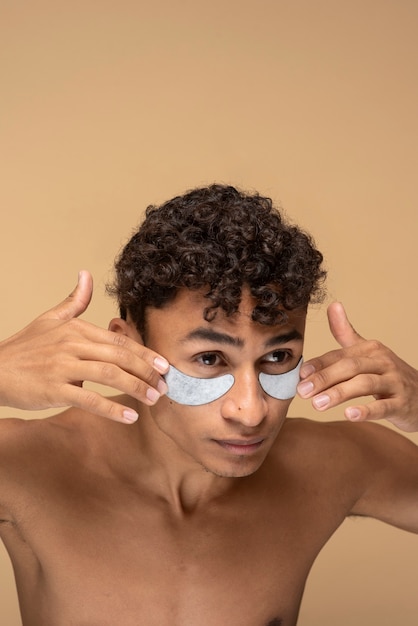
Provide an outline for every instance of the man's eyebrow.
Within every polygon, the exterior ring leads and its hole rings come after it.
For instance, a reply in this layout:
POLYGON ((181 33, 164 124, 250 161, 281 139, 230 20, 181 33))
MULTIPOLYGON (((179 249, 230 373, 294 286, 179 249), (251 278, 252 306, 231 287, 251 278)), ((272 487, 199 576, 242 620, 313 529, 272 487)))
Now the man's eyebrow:
POLYGON ((224 333, 207 328, 199 327, 190 332, 182 341, 182 343, 188 341, 192 340, 199 339, 210 341, 216 343, 224 344, 236 347, 244 347, 244 341, 240 338, 224 333))
MULTIPOLYGON (((228 345, 235 347, 243 347, 245 343, 243 339, 224 333, 219 332, 209 328, 199 327, 190 332, 182 341, 183 342, 199 339, 221 344, 228 345)), ((276 335, 268 339, 264 344, 266 348, 284 344, 290 341, 295 340, 303 341, 303 336, 297 329, 293 329, 286 333, 276 335)))
POLYGON ((303 340, 303 335, 296 329, 295 329, 283 334, 279 334, 267 340, 264 347, 273 347, 277 345, 281 345, 294 340, 301 341, 303 340))

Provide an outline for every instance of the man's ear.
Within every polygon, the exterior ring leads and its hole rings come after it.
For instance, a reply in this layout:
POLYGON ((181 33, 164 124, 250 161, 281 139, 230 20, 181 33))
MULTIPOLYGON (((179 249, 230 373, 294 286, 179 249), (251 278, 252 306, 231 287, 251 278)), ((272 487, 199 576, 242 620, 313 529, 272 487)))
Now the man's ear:
POLYGON ((120 318, 113 318, 109 323, 108 329, 113 332, 125 335, 134 340, 144 346, 143 338, 134 325, 130 320, 124 320, 120 318))

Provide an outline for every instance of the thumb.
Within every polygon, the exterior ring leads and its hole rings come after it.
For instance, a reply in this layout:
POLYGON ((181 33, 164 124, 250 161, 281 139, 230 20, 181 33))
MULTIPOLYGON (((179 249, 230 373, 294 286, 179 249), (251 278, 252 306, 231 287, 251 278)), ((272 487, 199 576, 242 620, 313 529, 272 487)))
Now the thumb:
POLYGON ((90 272, 83 270, 79 272, 77 285, 70 295, 60 303, 42 315, 41 318, 57 319, 62 320, 68 320, 72 318, 77 317, 85 311, 90 303, 93 291, 93 280, 90 272))
POLYGON ((329 326, 332 334, 341 347, 346 348, 365 340, 355 330, 349 321, 342 303, 338 302, 334 302, 328 307, 327 311, 329 326))

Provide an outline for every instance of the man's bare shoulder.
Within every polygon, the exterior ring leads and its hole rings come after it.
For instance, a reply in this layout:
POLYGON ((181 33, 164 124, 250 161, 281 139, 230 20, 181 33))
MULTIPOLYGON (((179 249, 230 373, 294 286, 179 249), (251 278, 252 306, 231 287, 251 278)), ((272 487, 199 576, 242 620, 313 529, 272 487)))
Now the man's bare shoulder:
MULTIPOLYGON (((0 420, 0 474, 2 469, 16 466, 23 467, 36 458, 37 463, 60 465, 60 459, 67 459, 75 455, 81 464, 87 460, 104 458, 108 457, 111 450, 120 450, 128 445, 131 438, 130 426, 119 422, 96 415, 75 407, 71 407, 50 417, 39 419, 28 419, 8 418, 0 420)), ((133 400, 124 396, 118 396, 111 399, 133 405, 133 400)))
MULTIPOLYGON (((12 418, 5 418, 0 420, 0 467, 3 453, 9 458, 19 451, 27 453, 37 453, 39 447, 43 447, 45 452, 51 448, 58 449, 63 448, 70 449, 74 446, 79 447, 84 441, 88 449, 94 442, 98 443, 114 438, 115 432, 123 430, 127 426, 99 416, 78 408, 71 407, 52 416, 40 419, 35 417, 30 419, 12 418)), ((124 396, 119 396, 111 399, 128 403, 124 396)), ((79 449, 79 454, 84 450, 79 449)))
POLYGON ((409 438, 387 426, 370 422, 354 424, 343 422, 318 423, 307 420, 292 420, 286 427, 284 441, 288 444, 286 448, 287 460, 298 477, 304 479, 304 487, 309 481, 310 491, 318 492, 325 488, 329 500, 328 494, 335 494, 333 502, 342 498, 347 508, 347 515, 358 515, 371 517, 418 534, 418 446, 409 438))
POLYGON ((82 424, 80 412, 74 409, 70 409, 59 414, 49 417, 40 419, 38 418, 27 419, 17 418, 5 418, 0 421, 0 467, 3 459, 7 458, 9 462, 16 452, 35 453, 40 446, 44 446, 49 441, 54 441, 58 447, 60 443, 64 443, 66 437, 71 433, 76 433, 82 424))
POLYGON ((358 436, 354 431, 354 425, 344 421, 319 421, 300 417, 292 417, 286 419, 279 437, 280 443, 287 448, 291 448, 295 451, 298 450, 304 454, 323 454, 324 450, 336 445, 344 446, 345 445, 349 446, 358 436))
POLYGON ((418 449, 409 439, 402 434, 383 424, 372 422, 353 423, 343 420, 321 422, 305 418, 288 418, 283 427, 280 437, 282 446, 308 456, 321 456, 332 451, 345 452, 356 452, 361 455, 378 454, 392 454, 394 449, 401 449, 418 454, 418 449))
POLYGON ((377 475, 381 476, 383 471, 387 474, 402 476, 407 475, 418 478, 418 447, 404 435, 382 424, 367 422, 354 424, 347 421, 320 422, 303 418, 288 418, 275 446, 277 454, 296 470, 313 477, 320 476, 322 480, 331 482, 341 480, 347 484, 350 482, 367 487, 372 477, 377 475))
POLYGON ((77 419, 77 412, 70 409, 59 415, 41 419, 29 419, 9 418, 0 420, 0 491, 4 491, 7 485, 20 484, 36 480, 37 476, 42 477, 44 473, 52 470, 57 471, 62 464, 63 460, 68 458, 71 454, 71 449, 78 450, 77 454, 81 457, 86 453, 86 430, 81 421, 77 419))
POLYGON ((406 445, 410 443, 408 439, 404 434, 384 423, 378 422, 364 422, 354 423, 346 420, 322 421, 299 417, 286 418, 282 433, 287 437, 295 437, 299 445, 304 445, 305 441, 314 439, 326 446, 337 441, 349 445, 362 443, 366 446, 391 442, 408 442, 406 445))
POLYGON ((27 420, 14 418, 0 420, 0 515, 3 520, 11 520, 19 516, 19 509, 25 506, 28 494, 40 493, 40 497, 48 499, 61 491, 68 491, 69 485, 73 489, 81 489, 87 477, 95 478, 105 475, 108 471, 108 459, 112 457, 111 450, 113 444, 119 451, 122 443, 118 444, 118 432, 130 427, 71 408, 57 415, 42 419, 31 419, 27 420))

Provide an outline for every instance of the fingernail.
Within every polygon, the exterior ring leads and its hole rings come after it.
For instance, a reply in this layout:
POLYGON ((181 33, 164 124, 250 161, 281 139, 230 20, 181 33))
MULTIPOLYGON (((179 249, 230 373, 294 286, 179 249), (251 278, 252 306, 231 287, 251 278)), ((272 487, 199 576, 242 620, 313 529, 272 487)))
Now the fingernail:
POLYGON ((166 394, 168 390, 168 386, 164 380, 160 380, 157 385, 157 388, 160 394, 161 395, 162 395, 166 394))
POLYGON ((146 392, 146 396, 149 401, 153 403, 157 402, 157 401, 160 397, 160 393, 155 389, 151 388, 148 388, 146 392))
POLYGON ((348 419, 354 421, 359 419, 361 415, 361 411, 358 408, 350 407, 346 409, 345 414, 348 419))
POLYGON ((161 357, 156 357, 154 360, 154 365, 157 370, 161 373, 166 373, 169 367, 169 364, 167 360, 161 357))
POLYGON ((313 390, 314 386, 312 382, 308 381, 309 382, 305 382, 299 383, 299 384, 297 388, 298 393, 302 396, 306 396, 310 394, 313 390))
POLYGON ((301 368, 300 373, 301 377, 307 377, 314 373, 316 371, 314 366, 310 364, 303 364, 301 368))
POLYGON ((123 417, 125 422, 130 423, 136 422, 139 416, 137 412, 131 409, 125 409, 123 412, 123 417))
POLYGON ((327 406, 330 402, 330 398, 328 395, 324 394, 313 399, 313 403, 316 408, 323 408, 327 406))

